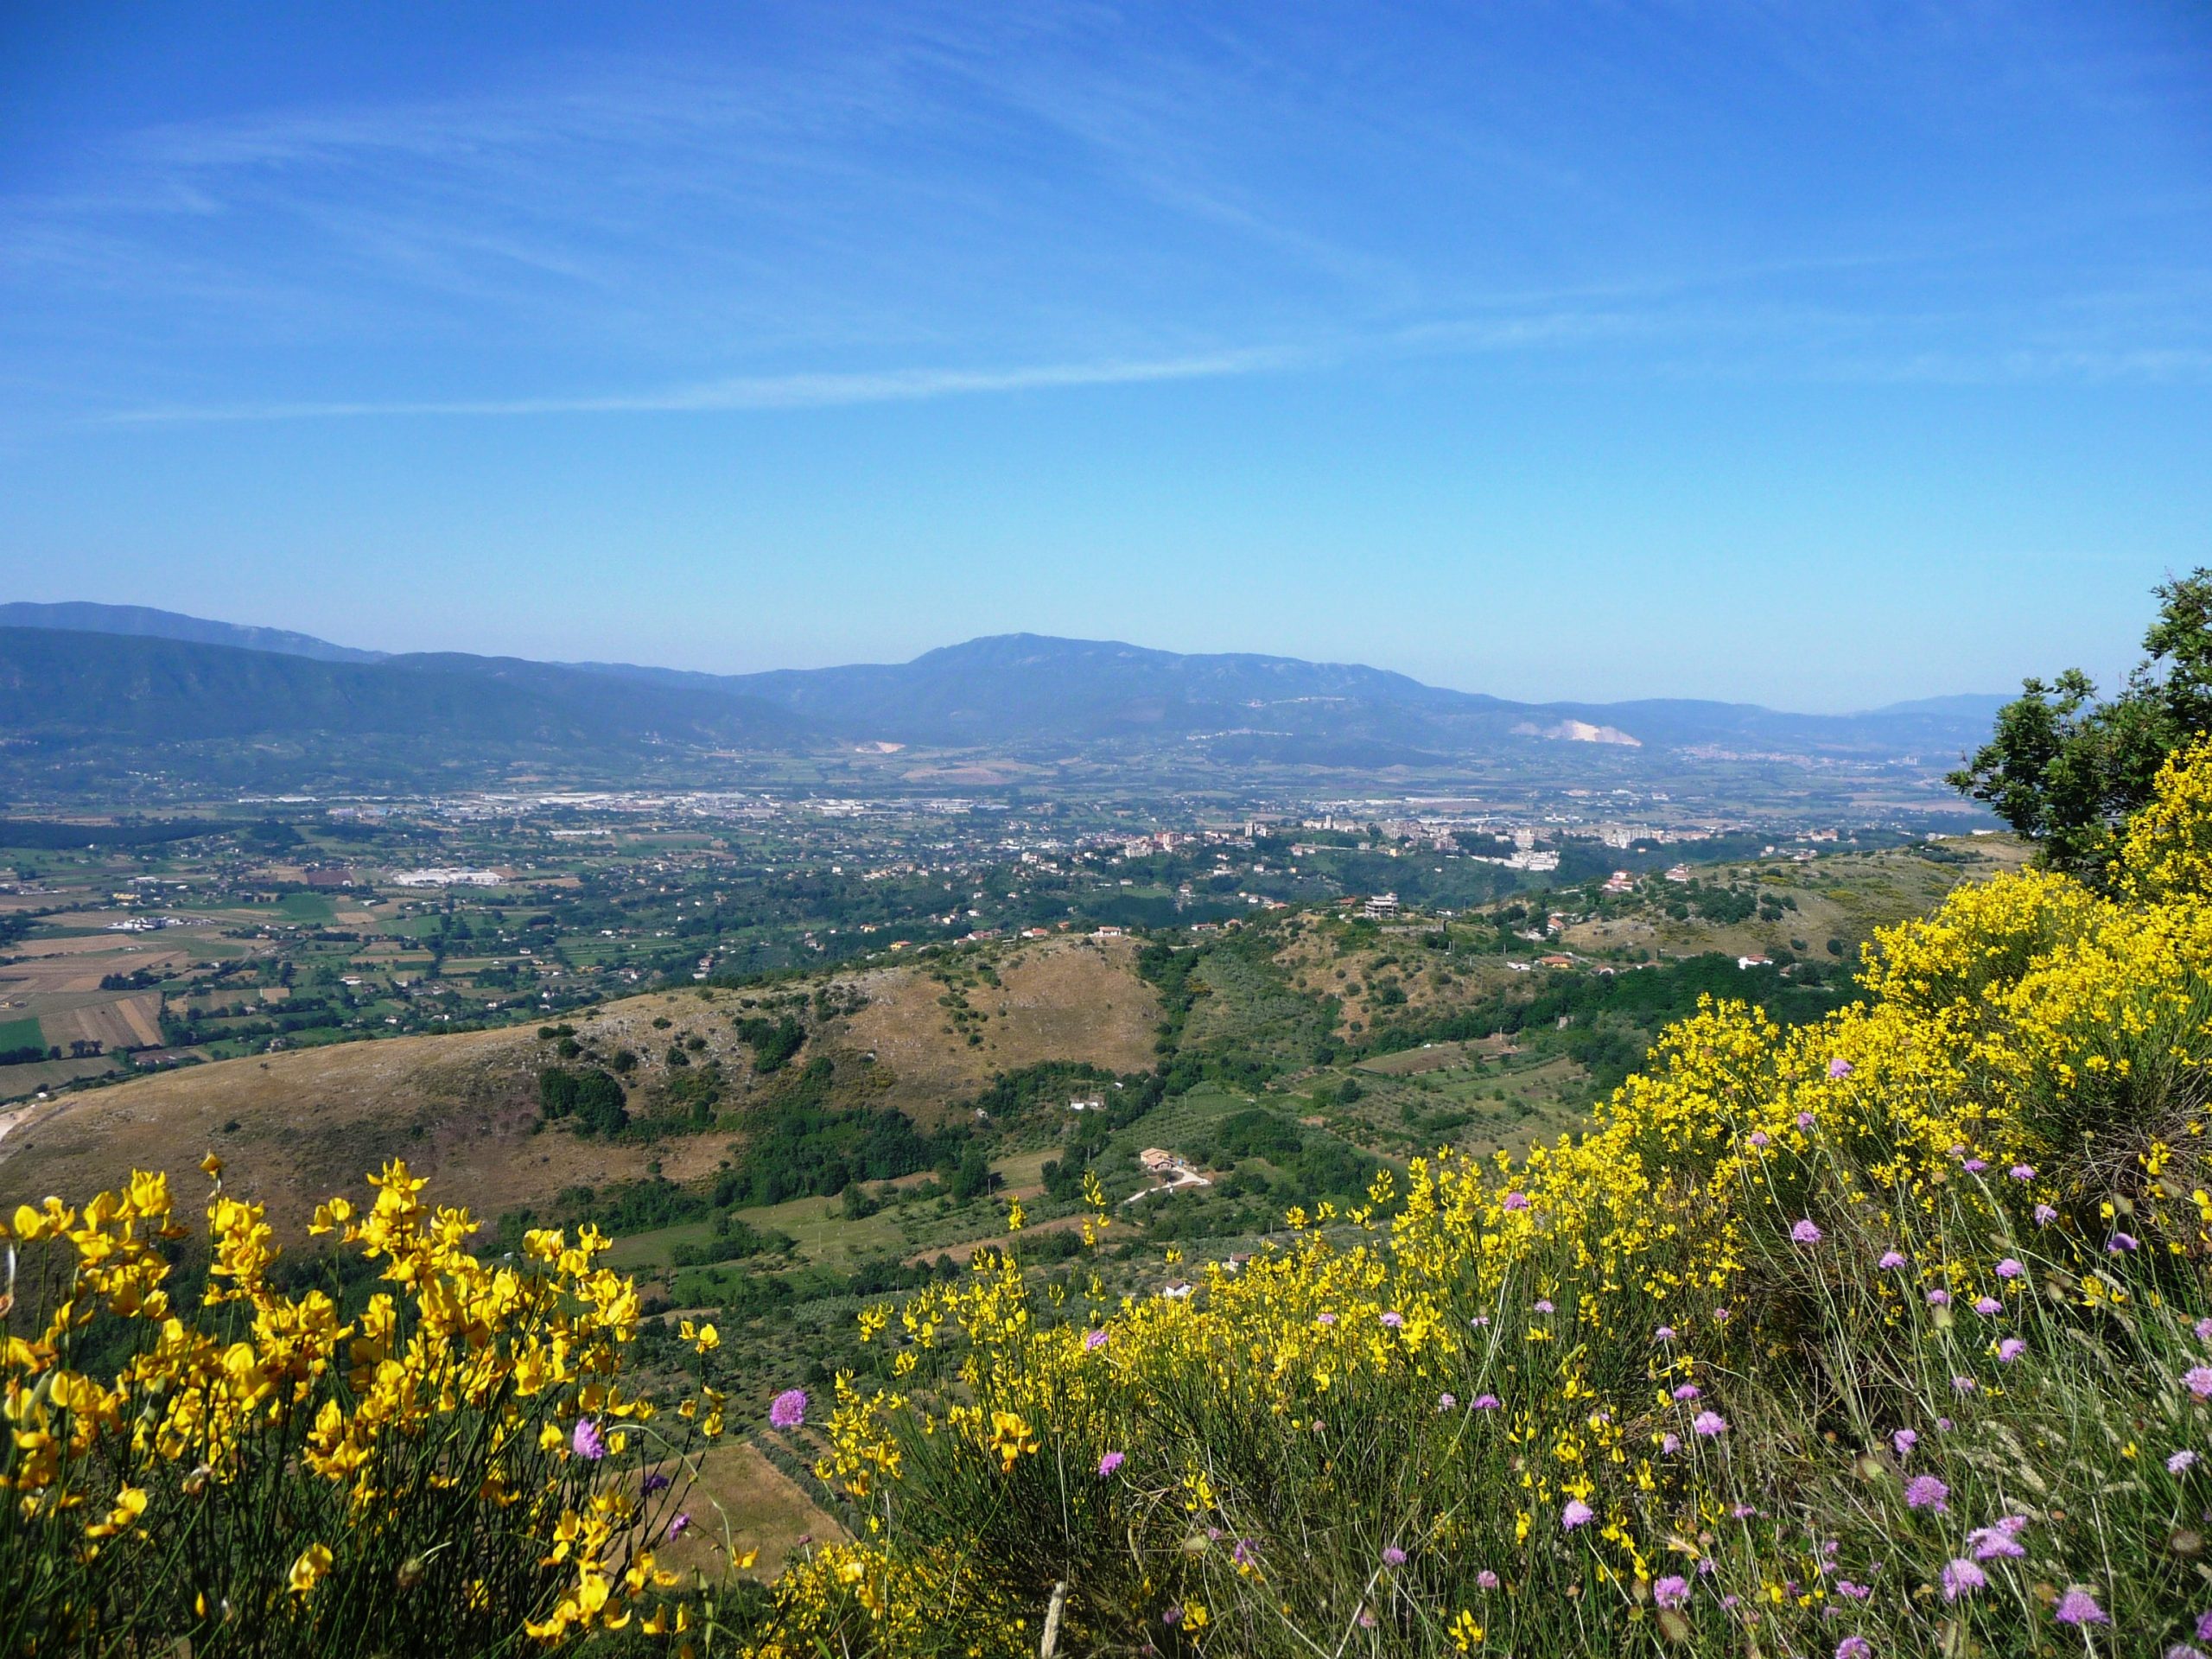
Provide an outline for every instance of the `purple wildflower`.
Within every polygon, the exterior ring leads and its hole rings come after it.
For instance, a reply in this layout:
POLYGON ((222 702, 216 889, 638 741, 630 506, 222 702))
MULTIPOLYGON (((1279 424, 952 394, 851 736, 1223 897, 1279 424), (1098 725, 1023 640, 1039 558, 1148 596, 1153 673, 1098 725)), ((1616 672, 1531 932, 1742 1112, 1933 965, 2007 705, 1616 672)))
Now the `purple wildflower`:
POLYGON ((641 1489, 643 1495, 650 1496, 670 1486, 671 1483, 670 1477, 658 1471, 650 1472, 644 1478, 641 1489))
POLYGON ((1382 1553, 1382 1558, 1385 1565, 1395 1567, 1403 1565, 1408 1559, 1406 1552, 1402 1548, 1395 1546, 1386 1547, 1382 1553))
POLYGON ((1797 1128, 1805 1132, 1810 1132, 1815 1128, 1816 1121, 1813 1113, 1809 1111, 1801 1111, 1796 1114, 1794 1121, 1797 1128))
POLYGON ((1975 1313, 1985 1317, 1992 1317, 2002 1313, 2002 1303, 1993 1297, 1984 1296, 1978 1299, 1974 1305, 1975 1313))
POLYGON ((2212 1641, 2212 1611, 2199 1614, 2195 1630, 2196 1639, 2199 1641, 2212 1641))
POLYGON ((2107 1247, 2107 1253, 2114 1255, 2133 1252, 2139 1248, 2139 1241, 2125 1231, 2114 1232, 2107 1247))
POLYGON ((1393 1329, 1400 1328, 1403 1324, 1402 1315, 1395 1310, 1383 1312, 1381 1317, 1381 1322, 1384 1326, 1393 1329))
POLYGON ((1894 1249, 1891 1249, 1885 1252, 1877 1262, 1878 1268, 1885 1270, 1893 1270, 1907 1265, 1907 1256, 1894 1249))
POLYGON ((1595 1511, 1580 1499, 1571 1499, 1561 1511, 1561 1523, 1563 1530, 1573 1530, 1587 1523, 1595 1518, 1595 1511))
POLYGON ((1671 1342, 1675 1339, 1676 1332, 1672 1326, 1662 1325, 1655 1331, 1655 1340, 1662 1343, 1671 1342))
POLYGON ((2200 1341, 2212 1344, 2212 1315, 2198 1320, 2194 1327, 2195 1333, 2200 1341))
POLYGON ((1671 1433, 1662 1434, 1661 1440, 1661 1448, 1663 1455, 1674 1455, 1681 1450, 1681 1443, 1679 1436, 1671 1433))
POLYGON ((769 1414, 770 1425, 778 1430, 789 1431, 803 1426, 809 1401, 804 1390, 794 1389, 779 1393, 772 1402, 769 1414))
POLYGON ((572 1435, 572 1449, 576 1456, 590 1461, 604 1459, 607 1452, 607 1445, 597 1425, 588 1418, 578 1419, 572 1435))
POLYGON ((1758 1148, 1764 1148, 1770 1142, 1770 1137, 1763 1131, 1753 1131, 1747 1138, 1750 1145, 1758 1148))
POLYGON ((1791 1227, 1791 1237, 1798 1245, 1808 1246, 1820 1243, 1823 1237, 1822 1230, 1810 1218, 1801 1218, 1791 1227))
POLYGON ((1840 1080, 1851 1075, 1853 1069, 1848 1061, 1840 1058, 1833 1058, 1828 1063, 1827 1070, 1828 1077, 1833 1080, 1840 1080))
POLYGON ((1942 1306, 1949 1305, 1953 1298, 1948 1289, 1939 1287, 1929 1289, 1926 1294, 1926 1300, 1931 1306, 1942 1306))
POLYGON ((1907 1428, 1901 1428, 1893 1434, 1892 1442, 1897 1456, 1901 1459, 1904 1459, 1917 1444, 1919 1438, 1916 1431, 1907 1428))
POLYGON ((1700 1397, 1701 1391, 1695 1384, 1685 1383, 1676 1387, 1673 1391, 1673 1396, 1675 1401, 1685 1402, 1694 1401, 1700 1397))
POLYGON ((2025 1270, 2022 1263, 2016 1259, 2008 1256, 2000 1261, 1995 1269, 1997 1276, 2005 1280, 2015 1280, 2024 1276, 2025 1270))
POLYGON ((1861 1635, 1847 1636, 1834 1649, 1834 1659, 1872 1659, 1874 1649, 1871 1642, 1861 1635))
POLYGON ((2190 1369, 2183 1374, 2182 1380, 2190 1393, 2199 1400, 2212 1399, 2212 1367, 2199 1365, 2190 1369))
POLYGON ((1486 1591, 1497 1589, 1501 1582, 1497 1573, 1489 1569, 1484 1569, 1478 1573, 1476 1581, 1478 1588, 1486 1591))
POLYGON ((1103 1455, 1097 1466, 1098 1476, 1103 1478, 1111 1477, 1125 1462, 1125 1453, 1117 1450, 1108 1452, 1103 1455))
POLYGON ((2012 1166, 2008 1173, 2012 1179, 2024 1182, 2032 1180, 2035 1177, 2036 1172, 2033 1166, 2024 1163, 2017 1163, 2012 1166))
POLYGON ((1975 1391, 1978 1386, 1976 1380, 1969 1376, 1961 1375, 1955 1375, 1950 1381, 1955 1392, 1962 1395, 1968 1394, 1975 1391))
POLYGON ((1936 1419, 1935 1427, 1940 1432, 1948 1433, 1954 1427, 1953 1421, 1947 1416, 1940 1416, 1936 1419))
POLYGON ((1325 1312, 1316 1315, 1316 1323, 1325 1326, 1333 1325, 1337 1321, 1337 1315, 1332 1312, 1325 1312))
POLYGON ((2048 1225, 2058 1219, 2058 1211, 2047 1203, 2037 1203, 2033 1212, 2033 1217, 2038 1225, 2048 1225))
POLYGON ((1250 1538, 1240 1538, 1232 1548, 1232 1561, 1240 1567, 1255 1565, 1258 1559, 1257 1545, 1250 1538))
POLYGON ((2057 1623, 2073 1626, 2110 1624, 2109 1617, 2086 1589, 2077 1586, 2069 1588, 2061 1599, 2053 1616, 2057 1623))
POLYGON ((671 1541, 681 1536, 691 1526, 691 1516, 687 1511, 679 1513, 670 1521, 666 1529, 666 1538, 671 1541))
POLYGON ((1871 1598, 1872 1587, 1847 1580, 1840 1580, 1836 1586, 1838 1593, 1849 1599, 1862 1602, 1871 1598))
POLYGON ((1986 1573, 1974 1562, 1964 1558, 1955 1558, 1947 1564, 1942 1572, 1942 1583, 1944 1598, 1947 1601, 1955 1601, 1960 1596, 1986 1587, 1986 1573))
POLYGON ((1727 1432, 1728 1425, 1725 1419, 1717 1414, 1708 1410, 1698 1414, 1692 1422, 1693 1430, 1702 1438, 1713 1438, 1727 1432))
POLYGON ((1529 1201, 1525 1193, 1518 1191, 1509 1192, 1503 1201, 1503 1208, 1510 1211, 1526 1211, 1529 1206, 1529 1201))
POLYGON ((1088 1332, 1084 1338, 1084 1346, 1087 1351, 1094 1351, 1106 1344, 1109 1339, 1109 1333, 1103 1329, 1096 1329, 1088 1332))
POLYGON ((2018 1541, 2017 1535, 2027 1524, 2025 1516, 2005 1516, 1988 1527, 1972 1530, 1967 1539, 1977 1561, 1999 1558, 2018 1559, 2024 1557, 2026 1550, 2018 1541))
POLYGON ((1477 1397, 1471 1403, 1472 1408, 1478 1410, 1493 1410, 1500 1408, 1502 1403, 1498 1397, 1494 1395, 1486 1393, 1477 1397))
POLYGON ((1659 1579, 1653 1586, 1654 1599, 1660 1607, 1679 1609, 1688 1604, 1691 1597, 1691 1587, 1687 1579, 1679 1575, 1670 1575, 1659 1579))
POLYGON ((1548 1315, 1555 1311, 1554 1303, 1548 1298, 1540 1298, 1534 1304, 1534 1312, 1548 1315))
POLYGON ((2169 1472, 2177 1476, 2186 1472, 2198 1459, 2198 1455, 2194 1450, 2183 1449, 2174 1453, 2166 1460, 2165 1466, 2169 1472))
POLYGON ((1967 1173, 1978 1173, 1986 1171, 1989 1166, 1986 1160, 1978 1157, 1967 1159, 1962 1166, 1967 1173))
POLYGON ((2001 1363, 2010 1364, 2017 1362, 2026 1353, 2027 1344, 2023 1339, 2017 1338, 2007 1338, 1999 1343, 1995 1355, 2001 1363))
POLYGON ((1438 1411, 1442 1412, 1449 1411, 1456 1408, 1457 1402, 1456 1397, 1452 1393, 1446 1391, 1440 1395, 1438 1401, 1438 1411))
POLYGON ((1933 1475, 1922 1475, 1914 1478, 1907 1485, 1906 1498, 1909 1508, 1915 1510, 1929 1509, 1938 1514, 1948 1513, 1948 1489, 1945 1483, 1933 1475))

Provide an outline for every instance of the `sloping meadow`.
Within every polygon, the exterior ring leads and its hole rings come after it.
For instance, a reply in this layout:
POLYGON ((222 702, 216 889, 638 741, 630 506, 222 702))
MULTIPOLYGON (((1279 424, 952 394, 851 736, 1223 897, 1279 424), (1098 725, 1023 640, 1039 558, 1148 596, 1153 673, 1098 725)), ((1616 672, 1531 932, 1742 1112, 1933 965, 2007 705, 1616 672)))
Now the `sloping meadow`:
POLYGON ((841 1385, 821 1468, 863 1518, 859 1539, 793 1567, 752 1641, 761 1653, 1039 1651, 1144 1651, 1255 1654, 1688 1652, 1866 1656, 2191 1651, 2212 1645, 2204 1523, 2212 1493, 2212 1300, 2206 1293, 2205 1067, 2212 1043, 2212 756, 2172 760, 2103 890, 2033 871, 1958 892, 1931 918, 1884 932, 1866 953, 1867 1001, 1788 1033, 1739 1006, 1710 1005, 1672 1028, 1588 1133, 1515 1162, 1421 1161, 1349 1214, 1293 1215, 1295 1242, 1246 1263, 1188 1268, 1197 1290, 1108 1305, 1095 1286, 1023 1272, 1018 1247, 954 1286, 863 1317, 870 1339, 894 1346, 894 1389, 841 1385))

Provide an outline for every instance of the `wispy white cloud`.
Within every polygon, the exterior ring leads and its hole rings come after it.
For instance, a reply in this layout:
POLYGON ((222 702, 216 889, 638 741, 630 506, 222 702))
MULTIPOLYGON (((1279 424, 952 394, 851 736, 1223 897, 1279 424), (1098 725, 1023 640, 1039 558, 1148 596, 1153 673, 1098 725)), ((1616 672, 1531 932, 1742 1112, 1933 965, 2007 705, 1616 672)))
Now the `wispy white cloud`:
POLYGON ((337 419, 382 416, 493 416, 772 410, 923 401, 944 397, 1239 376, 1299 366, 1311 353, 1261 348, 1167 359, 1045 365, 1001 369, 912 369, 836 373, 810 372, 739 377, 622 394, 493 399, 282 402, 156 407, 117 412, 102 418, 108 424, 162 424, 337 419))

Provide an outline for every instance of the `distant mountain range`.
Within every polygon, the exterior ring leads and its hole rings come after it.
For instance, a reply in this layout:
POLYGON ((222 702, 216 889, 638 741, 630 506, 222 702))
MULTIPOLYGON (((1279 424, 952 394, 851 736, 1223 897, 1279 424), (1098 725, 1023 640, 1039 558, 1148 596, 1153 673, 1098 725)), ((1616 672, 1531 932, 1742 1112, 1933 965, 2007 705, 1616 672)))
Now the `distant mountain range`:
POLYGON ((1549 746, 1592 745, 1592 752, 1793 756, 1942 763, 1984 740, 2002 696, 1945 696, 1845 716, 1789 714, 1751 705, 1686 700, 1532 704, 1445 690, 1376 668, 1243 654, 1185 655, 1120 644, 1014 633, 929 651, 909 663, 722 676, 620 664, 556 664, 455 653, 390 654, 339 646, 302 634, 216 622, 138 607, 0 604, 0 736, 54 752, 74 743, 128 747, 271 741, 317 746, 366 739, 390 766, 427 766, 456 747, 480 761, 678 751, 801 752, 892 743, 1053 758, 1075 751, 1124 754, 1166 747, 1221 764, 1352 769, 1429 766, 1549 746))

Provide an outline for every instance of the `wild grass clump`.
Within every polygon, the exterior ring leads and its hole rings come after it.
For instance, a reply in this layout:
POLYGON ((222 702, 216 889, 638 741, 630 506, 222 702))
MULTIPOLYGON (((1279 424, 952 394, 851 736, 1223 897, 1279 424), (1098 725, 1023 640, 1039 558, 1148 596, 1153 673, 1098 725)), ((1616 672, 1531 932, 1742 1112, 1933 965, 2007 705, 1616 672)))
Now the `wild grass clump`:
POLYGON ((759 1654, 1039 1652, 1137 1652, 1285 1655, 1695 1652, 1752 1655, 2192 1654, 2212 1644, 2205 1524, 2212 1494, 2212 1202, 2204 1170, 2212 990, 2212 756, 2201 749, 2171 761, 2105 893, 2047 871, 1999 878, 1878 938, 1867 953, 1866 1003, 1788 1033, 1739 1006, 1711 1005, 1670 1030, 1588 1134, 1514 1160, 1421 1160, 1349 1213, 1292 1214, 1296 1240, 1242 1267, 1207 1264, 1195 1295, 1122 1300, 1025 1275, 1017 1253, 983 1260, 968 1281, 863 1316, 863 1335, 895 1346, 893 1389, 840 1389, 820 1469, 868 1517, 860 1539, 793 1567, 752 1643, 759 1654))
POLYGON ((277 1247, 260 1207, 227 1195, 211 1157, 205 1291, 194 1297, 174 1281, 177 1225, 165 1177, 143 1173, 76 1211, 56 1199, 20 1208, 0 1228, 0 1652, 36 1656, 484 1654, 537 1649, 596 1630, 673 1625, 652 1548, 671 1526, 689 1440, 718 1432, 718 1401, 704 1391, 677 1407, 678 1434, 664 1436, 653 1406, 623 1388, 620 1358, 639 1318, 635 1288, 597 1262, 605 1237, 532 1232, 515 1257, 486 1264, 462 1248, 474 1228, 465 1212, 424 1205, 422 1180, 396 1161, 382 1171, 365 1215, 339 1198, 319 1208, 312 1232, 340 1234, 369 1270, 292 1294, 276 1286, 277 1247))

